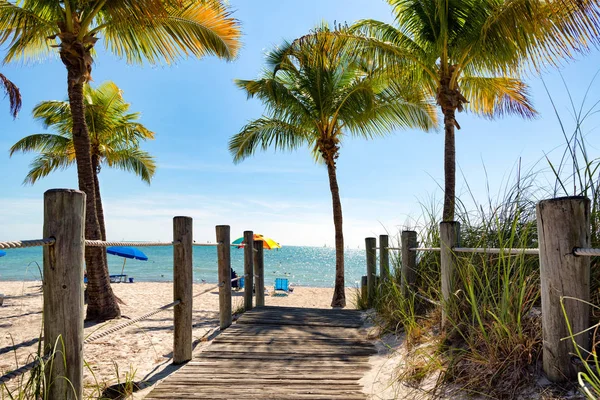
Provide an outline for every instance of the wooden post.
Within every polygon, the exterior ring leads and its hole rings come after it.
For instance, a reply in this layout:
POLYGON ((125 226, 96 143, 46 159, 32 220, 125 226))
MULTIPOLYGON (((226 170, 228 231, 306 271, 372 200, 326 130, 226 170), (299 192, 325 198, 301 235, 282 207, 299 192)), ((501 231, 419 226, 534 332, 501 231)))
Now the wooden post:
POLYGON ((44 218, 43 237, 56 239, 53 245, 43 247, 43 298, 44 354, 55 353, 54 357, 45 369, 47 395, 48 399, 58 399, 77 400, 83 398, 83 365, 84 313, 83 280, 85 241, 84 235, 85 227, 85 193, 75 190, 55 189, 44 192, 44 218))
POLYGON ((440 222, 440 229, 441 273, 441 281, 443 302, 442 307, 442 328, 447 324, 448 307, 451 307, 455 280, 454 273, 456 265, 456 259, 452 249, 459 245, 460 231, 460 223, 453 221, 451 222, 440 222))
POLYGON ((389 269, 389 239, 388 235, 380 235, 379 239, 380 257, 380 273, 382 281, 385 281, 389 279, 390 270, 389 269))
POLYGON ((263 241, 254 241, 254 268, 256 279, 256 306, 261 307, 265 305, 264 290, 264 256, 263 241))
MULTIPOLYGON (((539 245, 543 342, 543 369, 551 381, 558 382, 576 378, 578 370, 570 361, 574 350, 565 319, 566 314, 573 333, 577 334, 589 328, 589 306, 585 303, 590 301, 590 257, 573 255, 574 248, 590 248, 590 200, 584 197, 566 197, 542 201, 537 204, 537 220, 539 245), (561 306, 561 299, 564 295, 580 300, 564 299, 565 314, 561 306)), ((589 335, 586 333, 575 336, 575 341, 585 355, 590 348, 589 335)))
POLYGON ((173 245, 174 267, 173 293, 174 301, 179 300, 182 302, 174 307, 174 333, 173 364, 180 364, 191 360, 192 356, 192 341, 193 277, 193 222, 192 218, 180 216, 173 219, 173 242, 179 241, 181 244, 173 245))
POLYGON ((253 295, 253 283, 254 279, 253 275, 254 263, 254 235, 252 231, 245 231, 243 235, 245 244, 244 251, 244 273, 245 277, 244 280, 245 284, 244 289, 244 305, 245 311, 250 311, 253 307, 252 301, 253 295))
POLYGON ((410 289, 414 288, 416 281, 416 262, 417 252, 409 249, 418 247, 417 236, 417 232, 413 231, 402 231, 401 236, 401 261, 402 265, 401 278, 401 291, 403 296, 407 296, 410 289))
POLYGON ((227 225, 216 226, 216 238, 218 245, 218 274, 220 287, 219 292, 220 329, 223 330, 230 326, 232 322, 232 308, 231 285, 231 280, 230 235, 230 227, 227 225))
POLYGON ((371 307, 375 296, 376 284, 376 238, 366 238, 365 241, 366 254, 367 274, 367 303, 369 307, 371 307))
POLYGON ((361 297, 364 303, 368 301, 368 280, 366 275, 361 277, 361 297))

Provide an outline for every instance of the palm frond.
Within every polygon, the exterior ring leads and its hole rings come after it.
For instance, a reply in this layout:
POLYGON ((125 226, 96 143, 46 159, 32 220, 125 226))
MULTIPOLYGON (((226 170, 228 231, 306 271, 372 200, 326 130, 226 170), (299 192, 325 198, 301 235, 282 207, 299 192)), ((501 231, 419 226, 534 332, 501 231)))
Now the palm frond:
POLYGON ((532 104, 527 85, 519 79, 504 77, 491 77, 465 76, 460 81, 460 85, 463 93, 469 102, 466 106, 467 109, 475 113, 489 118, 500 117, 506 115, 517 115, 526 118, 533 118, 537 113, 532 104))
POLYGON ((10 110, 10 114, 15 118, 16 118, 21 108, 22 104, 22 100, 20 92, 18 87, 12 82, 2 74, 0 74, 0 84, 3 86, 5 93, 9 98, 10 110))
POLYGON ((156 170, 156 165, 154 157, 147 152, 142 150, 137 147, 126 147, 128 148, 118 149, 107 154, 105 158, 105 161, 108 166, 112 168, 118 168, 125 171, 133 173, 141 178, 146 183, 150 184, 156 170))
POLYGON ((239 48, 240 31, 238 21, 231 17, 231 13, 218 1, 188 1, 182 1, 183 6, 165 8, 166 13, 162 15, 150 15, 141 23, 131 23, 131 15, 125 14, 119 17, 112 15, 106 15, 104 20, 100 22, 98 30, 102 31, 105 38, 106 47, 118 56, 126 58, 129 63, 140 63, 145 59, 154 64, 164 61, 169 64, 188 56, 202 57, 206 55, 213 55, 230 60, 235 57, 239 48))
POLYGON ((70 158, 64 153, 54 153, 56 152, 48 153, 44 152, 34 158, 34 159, 30 165, 30 169, 24 181, 24 184, 33 184, 42 178, 57 170, 64 170, 75 163, 74 157, 70 158))
POLYGON ((287 151, 291 151, 314 141, 314 135, 303 127, 291 124, 285 121, 274 119, 267 117, 263 117, 246 124, 240 132, 232 137, 229 143, 229 151, 233 156, 234 162, 238 162, 252 155, 258 150, 266 150, 272 146, 276 149, 287 151))
POLYGON ((70 155, 74 158, 74 151, 71 139, 60 135, 50 134, 33 134, 23 138, 14 144, 10 149, 10 154, 11 158, 16 152, 26 153, 31 152, 47 153, 45 152, 66 153, 71 153, 70 155))
POLYGON ((9 46, 4 59, 5 63, 18 59, 29 61, 34 61, 42 57, 47 57, 51 52, 51 46, 48 38, 58 33, 58 27, 57 22, 63 19, 56 12, 56 8, 49 7, 45 4, 36 6, 36 2, 31 0, 14 4, 6 0, 0 0, 0 43, 8 43, 9 46))

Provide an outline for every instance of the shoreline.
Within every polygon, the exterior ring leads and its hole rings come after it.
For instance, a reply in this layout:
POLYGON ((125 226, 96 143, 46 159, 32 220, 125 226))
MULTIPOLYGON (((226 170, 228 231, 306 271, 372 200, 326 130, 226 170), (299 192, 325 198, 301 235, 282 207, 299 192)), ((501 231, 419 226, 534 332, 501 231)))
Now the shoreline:
MULTIPOLYGON (((104 387, 124 381, 127 374, 134 373, 134 381, 157 380, 162 370, 169 369, 173 343, 173 310, 169 309, 141 322, 84 346, 84 358, 90 367, 84 370, 84 383, 88 392, 98 386, 104 387), (114 365, 118 364, 118 376, 114 365)), ((36 353, 42 325, 42 304, 41 281, 0 281, 0 293, 5 294, 4 305, 0 307, 0 374, 14 369, 17 362, 20 367, 28 362, 31 355, 36 353)), ((100 324, 85 323, 84 333, 86 337, 94 332, 99 332, 153 310, 172 301, 172 284, 167 282, 136 282, 132 284, 112 284, 115 293, 122 301, 121 308, 122 318, 100 324)), ((218 306, 218 288, 194 298, 192 339, 196 345, 195 352, 201 348, 207 337, 219 325, 218 306)), ((270 295, 265 295, 265 305, 319 308, 329 308, 334 288, 318 288, 295 285, 295 291, 286 296, 271 296, 272 286, 267 286, 270 295)), ((231 308, 235 311, 243 306, 243 291, 233 292, 231 308)), ((199 293, 213 284, 195 284, 192 292, 199 293)), ((348 308, 352 308, 352 294, 346 290, 348 308)))

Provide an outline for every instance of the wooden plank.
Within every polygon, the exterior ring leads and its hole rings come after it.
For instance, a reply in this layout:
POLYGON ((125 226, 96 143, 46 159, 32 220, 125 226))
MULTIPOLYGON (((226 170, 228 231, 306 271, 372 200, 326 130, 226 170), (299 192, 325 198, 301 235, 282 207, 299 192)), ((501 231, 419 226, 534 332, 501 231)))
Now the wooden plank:
POLYGON ((362 323, 361 314, 355 311, 338 312, 338 310, 259 307, 243 315, 238 322, 216 337, 214 341, 185 366, 161 383, 145 398, 150 399, 279 399, 283 398, 349 400, 366 398, 359 381, 370 367, 367 356, 375 353, 374 346, 364 340, 364 333, 359 330, 362 323))

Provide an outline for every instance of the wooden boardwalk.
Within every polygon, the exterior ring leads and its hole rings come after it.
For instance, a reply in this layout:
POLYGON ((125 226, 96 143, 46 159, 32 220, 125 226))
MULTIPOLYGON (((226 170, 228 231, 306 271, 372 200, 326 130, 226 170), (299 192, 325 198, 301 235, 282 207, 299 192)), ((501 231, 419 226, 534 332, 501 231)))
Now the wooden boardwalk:
POLYGON ((368 357, 375 352, 374 346, 365 340, 358 328, 362 325, 360 312, 351 310, 313 309, 278 307, 263 307, 247 312, 233 325, 217 336, 213 342, 186 365, 162 382, 145 398, 148 399, 367 399, 358 381, 369 368, 368 357))

